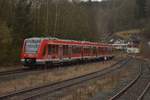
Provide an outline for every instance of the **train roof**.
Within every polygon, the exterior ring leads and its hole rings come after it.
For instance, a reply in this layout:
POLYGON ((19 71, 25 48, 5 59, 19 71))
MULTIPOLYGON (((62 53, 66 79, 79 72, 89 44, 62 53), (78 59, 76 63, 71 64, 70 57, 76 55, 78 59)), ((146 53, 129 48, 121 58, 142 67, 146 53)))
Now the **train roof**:
POLYGON ((111 44, 103 43, 96 42, 84 41, 71 40, 67 39, 61 39, 53 37, 31 37, 33 38, 28 38, 24 40, 41 40, 39 41, 46 40, 51 40, 58 41, 71 42, 84 44, 95 45, 100 45, 107 46, 111 46, 111 44))

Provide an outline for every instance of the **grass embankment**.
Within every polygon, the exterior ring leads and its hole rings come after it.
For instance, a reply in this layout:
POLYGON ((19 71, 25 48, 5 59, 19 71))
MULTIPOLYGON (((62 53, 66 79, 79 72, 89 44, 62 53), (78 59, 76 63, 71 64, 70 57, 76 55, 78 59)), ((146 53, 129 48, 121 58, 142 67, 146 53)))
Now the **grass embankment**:
POLYGON ((56 70, 50 72, 44 71, 46 72, 36 75, 38 74, 34 75, 29 75, 21 79, 16 79, 9 81, 0 83, 0 93, 3 93, 16 90, 20 89, 24 89, 24 88, 36 86, 42 84, 51 83, 59 81, 64 80, 75 77, 89 73, 99 70, 109 67, 110 65, 115 63, 117 61, 108 61, 107 63, 103 64, 102 62, 89 64, 81 65, 76 65, 71 67, 63 68, 59 68, 56 70))

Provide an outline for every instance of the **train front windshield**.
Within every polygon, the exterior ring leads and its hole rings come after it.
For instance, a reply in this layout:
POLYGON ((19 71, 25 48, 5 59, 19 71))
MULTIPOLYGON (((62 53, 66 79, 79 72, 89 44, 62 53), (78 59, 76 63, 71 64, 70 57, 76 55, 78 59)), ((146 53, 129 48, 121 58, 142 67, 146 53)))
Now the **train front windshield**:
POLYGON ((38 49, 40 45, 41 40, 35 39, 31 39, 33 40, 26 40, 25 43, 25 53, 30 53, 34 54, 38 52, 38 49))

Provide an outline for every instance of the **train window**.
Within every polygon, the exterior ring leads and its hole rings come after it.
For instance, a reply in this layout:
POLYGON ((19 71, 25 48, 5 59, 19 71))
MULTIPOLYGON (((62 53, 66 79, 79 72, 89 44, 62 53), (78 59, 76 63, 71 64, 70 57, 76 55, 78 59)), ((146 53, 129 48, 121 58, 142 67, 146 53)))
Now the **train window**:
POLYGON ((90 47, 85 47, 84 50, 85 53, 90 53, 91 50, 90 47))
POLYGON ((57 54, 58 52, 58 45, 48 45, 48 54, 57 54))
POLYGON ((52 50, 52 46, 50 45, 48 45, 48 54, 51 54, 52 50))
POLYGON ((106 47, 103 47, 102 50, 103 51, 105 52, 106 51, 106 47))
POLYGON ((69 53, 69 46, 68 45, 64 45, 63 48, 63 55, 68 55, 69 53))
POLYGON ((110 47, 108 48, 108 52, 111 52, 112 51, 110 47))
POLYGON ((79 46, 73 46, 72 48, 72 52, 73 54, 77 54, 81 53, 81 47, 79 46))
POLYGON ((102 51, 102 47, 99 47, 98 50, 98 52, 101 52, 102 51))
POLYGON ((104 53, 106 51, 106 47, 103 47, 102 50, 104 53))
POLYGON ((108 48, 106 47, 104 47, 103 50, 104 53, 107 53, 108 52, 108 48))
POLYGON ((56 45, 54 47, 54 53, 57 54, 58 54, 58 47, 60 46, 56 45))
POLYGON ((105 52, 104 47, 99 47, 98 50, 99 55, 100 54, 104 52, 104 50, 105 52))
POLYGON ((93 47, 93 54, 96 54, 98 52, 96 50, 98 49, 95 47, 93 47))
POLYGON ((40 40, 37 40, 34 39, 30 40, 26 40, 25 43, 25 48, 24 48, 26 53, 37 53, 38 51, 38 49, 40 45, 40 40))

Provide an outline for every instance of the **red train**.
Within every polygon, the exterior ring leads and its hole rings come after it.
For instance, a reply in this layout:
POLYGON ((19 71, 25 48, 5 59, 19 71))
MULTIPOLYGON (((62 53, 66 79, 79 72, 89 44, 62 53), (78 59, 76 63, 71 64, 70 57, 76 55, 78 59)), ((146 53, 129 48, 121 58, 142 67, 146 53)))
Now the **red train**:
POLYGON ((93 59, 110 59, 113 57, 112 50, 112 46, 108 44, 92 42, 82 41, 66 40, 54 38, 27 38, 29 39, 25 39, 21 55, 21 61, 25 66, 40 65, 47 65, 55 63, 64 63, 74 61, 83 61, 93 59))

